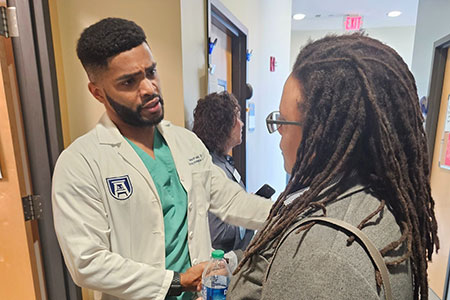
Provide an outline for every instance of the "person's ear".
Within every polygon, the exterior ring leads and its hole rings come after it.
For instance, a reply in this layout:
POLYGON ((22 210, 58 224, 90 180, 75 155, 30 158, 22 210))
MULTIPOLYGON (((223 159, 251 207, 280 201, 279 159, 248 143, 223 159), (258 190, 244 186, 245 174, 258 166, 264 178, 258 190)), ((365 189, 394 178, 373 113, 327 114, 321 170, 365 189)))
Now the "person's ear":
POLYGON ((91 94, 100 102, 104 104, 106 99, 104 93, 102 89, 98 87, 95 83, 91 82, 88 83, 88 88, 91 94))

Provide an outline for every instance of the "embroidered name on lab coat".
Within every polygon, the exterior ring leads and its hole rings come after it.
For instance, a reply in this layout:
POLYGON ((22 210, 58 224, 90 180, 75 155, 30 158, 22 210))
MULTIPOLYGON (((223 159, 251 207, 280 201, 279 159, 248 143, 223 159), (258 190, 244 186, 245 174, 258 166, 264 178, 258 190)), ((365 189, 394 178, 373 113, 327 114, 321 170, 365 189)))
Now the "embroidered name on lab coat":
POLYGON ((129 198, 133 192, 133 190, 131 182, 128 175, 127 175, 122 176, 109 178, 106 178, 110 194, 116 199, 119 200, 125 200, 129 198))
POLYGON ((200 162, 204 159, 204 155, 202 154, 200 154, 198 155, 188 159, 189 163, 189 165, 192 165, 200 162))

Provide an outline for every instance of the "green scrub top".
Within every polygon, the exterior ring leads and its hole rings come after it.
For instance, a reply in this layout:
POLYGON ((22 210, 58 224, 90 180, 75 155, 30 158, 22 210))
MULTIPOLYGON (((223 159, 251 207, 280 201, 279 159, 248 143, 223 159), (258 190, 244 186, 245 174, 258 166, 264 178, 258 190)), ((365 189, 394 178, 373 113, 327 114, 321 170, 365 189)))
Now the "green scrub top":
MULTIPOLYGON (((154 145, 153 147, 155 159, 154 159, 130 140, 126 139, 139 156, 148 170, 155 184, 162 206, 164 220, 165 238, 165 265, 166 269, 175 271, 181 273, 185 272, 191 265, 188 247, 187 233, 188 231, 187 222, 187 194, 180 181, 171 152, 165 140, 155 126, 154 135, 154 145)), ((177 297, 166 297, 166 299, 175 300, 185 300, 192 299, 193 295, 191 292, 185 292, 177 297)))

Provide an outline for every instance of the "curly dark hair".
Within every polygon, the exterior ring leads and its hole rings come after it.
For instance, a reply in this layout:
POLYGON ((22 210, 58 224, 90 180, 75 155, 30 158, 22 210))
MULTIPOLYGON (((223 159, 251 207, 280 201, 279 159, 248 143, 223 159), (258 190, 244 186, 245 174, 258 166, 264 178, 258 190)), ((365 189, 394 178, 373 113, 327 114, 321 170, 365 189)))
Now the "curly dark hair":
POLYGON ((195 109, 194 110, 194 118, 193 131, 204 143, 210 152, 214 152, 223 155, 229 149, 225 149, 227 141, 230 137, 231 131, 236 121, 236 112, 240 112, 240 107, 236 98, 231 94, 225 91, 220 93, 212 93, 199 100, 195 109))
POLYGON ((81 63, 88 73, 107 67, 107 59, 122 52, 129 50, 141 44, 146 41, 146 36, 142 28, 132 21, 119 18, 106 18, 86 28, 82 33, 78 41, 76 51, 81 63))
POLYGON ((429 178, 430 172, 427 151, 427 143, 414 79, 406 64, 393 49, 378 41, 361 34, 329 36, 307 45, 298 55, 292 74, 301 85, 303 99, 301 108, 304 112, 303 138, 297 152, 297 156, 288 185, 273 207, 263 230, 255 237, 238 269, 252 256, 272 241, 276 245, 284 233, 300 214, 322 209, 326 216, 326 205, 342 193, 345 187, 337 184, 331 194, 318 201, 317 197, 339 173, 346 176, 355 171, 380 201, 380 206, 360 222, 358 228, 369 226, 373 217, 381 216, 384 205, 390 208, 401 229, 402 235, 399 240, 387 245, 380 251, 382 256, 404 244, 407 250, 401 258, 385 262, 389 266, 395 266, 410 258, 413 277, 414 299, 428 299, 427 260, 431 260, 433 252, 440 248, 429 178), (305 186, 311 187, 289 205, 283 205, 287 196, 305 186))

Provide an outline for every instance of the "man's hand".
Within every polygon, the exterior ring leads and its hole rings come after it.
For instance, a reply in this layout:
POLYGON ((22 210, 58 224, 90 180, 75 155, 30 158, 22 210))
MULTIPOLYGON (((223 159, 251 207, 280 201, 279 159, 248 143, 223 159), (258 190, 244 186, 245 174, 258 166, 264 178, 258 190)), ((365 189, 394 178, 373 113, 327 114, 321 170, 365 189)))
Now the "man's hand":
POLYGON ((202 263, 195 265, 188 269, 187 269, 185 273, 180 274, 180 283, 184 290, 189 291, 199 291, 201 290, 201 286, 202 274, 205 267, 208 262, 202 262, 202 263))

